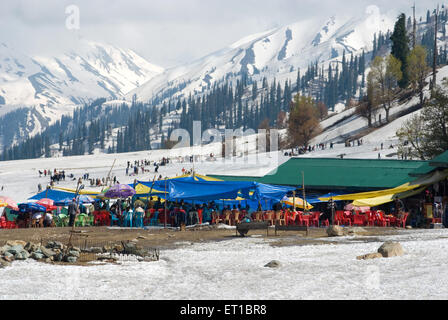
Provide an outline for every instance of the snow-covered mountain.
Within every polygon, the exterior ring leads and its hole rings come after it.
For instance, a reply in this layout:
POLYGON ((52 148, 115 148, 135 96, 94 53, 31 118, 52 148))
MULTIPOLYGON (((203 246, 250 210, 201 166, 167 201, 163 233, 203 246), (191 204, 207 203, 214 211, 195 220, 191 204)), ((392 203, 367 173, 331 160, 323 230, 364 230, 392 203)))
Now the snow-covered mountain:
POLYGON ((163 72, 163 68, 151 64, 131 50, 118 48, 111 45, 83 40, 79 40, 70 52, 55 56, 37 56, 28 54, 12 48, 6 43, 0 43, 0 116, 5 114, 19 107, 30 107, 28 118, 28 133, 32 134, 40 131, 43 127, 57 119, 64 113, 70 111, 76 106, 100 97, 112 98, 117 99, 159 74, 163 72))
POLYGON ((267 78, 270 82, 274 77, 281 82, 287 79, 296 80, 298 67, 303 71, 313 62, 324 63, 342 58, 344 50, 347 55, 352 53, 361 54, 362 50, 371 51, 374 33, 385 32, 393 28, 393 20, 381 14, 377 6, 369 6, 363 15, 353 18, 346 18, 332 17, 324 22, 313 20, 302 21, 261 33, 246 37, 225 48, 186 65, 170 69, 153 78, 143 85, 129 93, 126 98, 130 99, 135 93, 139 100, 147 101, 159 94, 161 98, 165 92, 172 92, 175 96, 179 96, 204 92, 215 82, 245 73, 256 79, 267 78))

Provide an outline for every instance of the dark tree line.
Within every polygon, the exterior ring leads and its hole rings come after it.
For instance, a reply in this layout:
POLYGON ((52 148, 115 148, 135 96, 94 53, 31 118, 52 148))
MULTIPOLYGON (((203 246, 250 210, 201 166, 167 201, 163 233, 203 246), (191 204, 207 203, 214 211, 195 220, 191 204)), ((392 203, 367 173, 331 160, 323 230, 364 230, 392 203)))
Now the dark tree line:
MULTIPOLYGON (((317 62, 311 63, 303 74, 298 69, 296 79, 269 82, 266 78, 255 80, 245 72, 238 74, 229 74, 224 78, 213 83, 209 82, 187 97, 181 95, 174 99, 173 95, 186 87, 189 82, 184 82, 162 92, 147 103, 138 103, 135 96, 131 105, 125 104, 117 107, 105 106, 106 99, 99 99, 88 105, 75 109, 71 115, 64 116, 39 134, 12 145, 14 141, 19 141, 18 128, 25 128, 29 110, 25 109, 10 113, 0 119, 0 133, 3 138, 4 147, 0 159, 5 160, 25 159, 52 156, 51 145, 57 145, 64 156, 91 154, 97 147, 104 152, 115 153, 138 151, 151 149, 151 141, 160 138, 164 147, 173 129, 182 128, 192 133, 193 121, 202 121, 202 130, 211 128, 222 129, 280 127, 285 126, 285 117, 296 94, 311 97, 316 104, 332 110, 337 103, 347 104, 353 99, 362 101, 367 85, 366 68, 375 57, 384 55, 392 50, 398 58, 405 57, 402 48, 406 48, 409 41, 407 30, 412 25, 402 15, 398 21, 394 32, 380 33, 373 38, 373 52, 364 52, 357 56, 344 52, 341 59, 332 61, 326 66, 317 62), (163 120, 168 116, 175 120, 169 124, 163 120), (112 137, 114 142, 108 144, 112 137)), ((428 26, 418 41, 428 50, 428 65, 432 65, 431 59, 434 41, 434 30, 428 26)), ((437 64, 445 64, 447 60, 447 48, 442 47, 437 57, 437 64)), ((439 15, 441 32, 445 38, 446 10, 439 15)), ((428 24, 432 22, 433 17, 429 13, 428 24)), ((336 52, 332 52, 333 57, 337 56, 336 52)))

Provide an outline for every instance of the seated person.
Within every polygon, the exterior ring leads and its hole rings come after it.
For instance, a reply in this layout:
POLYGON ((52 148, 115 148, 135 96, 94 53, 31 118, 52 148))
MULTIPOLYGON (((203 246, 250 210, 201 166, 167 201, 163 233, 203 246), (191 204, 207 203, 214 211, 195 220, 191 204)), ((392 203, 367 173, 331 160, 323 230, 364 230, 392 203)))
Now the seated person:
POLYGON ((199 218, 198 213, 195 207, 193 207, 189 210, 188 215, 187 225, 195 225, 199 223, 199 218))
POLYGON ((50 213, 46 213, 44 217, 44 227, 52 227, 53 225, 53 215, 50 213))
POLYGON ((252 222, 252 218, 251 215, 247 209, 246 213, 241 222, 249 223, 252 222))
POLYGON ((212 219, 212 214, 211 216, 212 210, 205 204, 203 204, 202 209, 202 214, 203 220, 202 218, 203 223, 211 223, 212 219))
POLYGON ((34 212, 31 218, 33 222, 33 223, 38 222, 43 218, 43 214, 40 212, 36 212, 35 214, 34 212))
POLYGON ((29 226, 27 224, 28 220, 28 215, 30 214, 26 213, 25 214, 21 213, 23 214, 19 214, 16 219, 16 222, 19 228, 25 228, 29 226))

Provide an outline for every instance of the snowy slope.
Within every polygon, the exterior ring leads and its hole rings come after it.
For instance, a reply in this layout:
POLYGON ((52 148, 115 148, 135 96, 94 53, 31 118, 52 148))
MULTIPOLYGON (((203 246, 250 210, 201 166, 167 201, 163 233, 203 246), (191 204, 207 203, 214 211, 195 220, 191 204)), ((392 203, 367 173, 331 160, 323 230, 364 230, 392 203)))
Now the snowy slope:
POLYGON ((129 100, 135 93, 141 101, 147 101, 154 96, 170 90, 178 91, 175 96, 202 93, 215 82, 228 77, 232 78, 242 73, 247 73, 256 79, 260 79, 266 76, 269 82, 276 78, 279 82, 288 79, 296 80, 298 67, 304 72, 310 63, 318 62, 323 63, 342 58, 344 50, 346 54, 360 54, 363 49, 367 51, 372 50, 372 41, 376 32, 385 32, 393 27, 393 21, 387 17, 382 15, 376 6, 369 6, 365 13, 357 17, 348 19, 340 17, 333 17, 324 23, 316 20, 305 20, 262 33, 247 37, 229 46, 187 65, 170 69, 152 79, 126 96, 129 100))
MULTIPOLYGON (((367 134, 362 135, 362 132, 368 129, 367 120, 354 113, 356 109, 352 108, 334 115, 320 123, 324 131, 312 140, 312 144, 336 142, 340 143, 357 135, 361 134, 363 141, 373 143, 389 142, 396 143, 398 139, 396 135, 397 130, 409 119, 414 115, 419 114, 421 110, 411 112, 394 120, 367 134)), ((419 98, 415 96, 408 101, 402 104, 395 102, 390 110, 390 116, 392 117, 413 107, 419 103, 419 98)), ((438 69, 437 84, 441 86, 443 82, 448 76, 448 66, 438 69)), ((375 116, 376 121, 373 121, 375 125, 378 125, 379 116, 381 115, 382 123, 385 124, 385 109, 379 108, 375 116)), ((426 78, 427 84, 424 90, 424 97, 430 98, 429 83, 431 75, 426 78)))
POLYGON ((151 64, 130 50, 117 48, 111 45, 83 40, 79 40, 71 51, 57 56, 33 56, 10 47, 4 43, 0 43, 0 116, 19 107, 28 107, 34 110, 29 115, 29 134, 37 133, 43 127, 59 118, 62 114, 72 110, 75 106, 100 97, 119 98, 128 92, 149 80, 156 75, 164 72, 162 68, 151 64))

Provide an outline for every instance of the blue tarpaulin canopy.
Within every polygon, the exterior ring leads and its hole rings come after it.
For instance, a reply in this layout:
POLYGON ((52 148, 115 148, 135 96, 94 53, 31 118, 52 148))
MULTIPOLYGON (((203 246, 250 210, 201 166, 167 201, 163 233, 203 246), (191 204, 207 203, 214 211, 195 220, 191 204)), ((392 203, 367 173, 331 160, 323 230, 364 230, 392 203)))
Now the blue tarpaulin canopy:
MULTIPOLYGON (((53 200, 55 205, 58 206, 68 206, 72 200, 75 196, 75 194, 70 192, 61 191, 49 189, 41 192, 28 199, 29 200, 40 200, 44 198, 50 199, 53 200)), ((91 203, 95 200, 90 197, 90 196, 85 195, 81 195, 77 197, 79 198, 79 203, 83 204, 84 203, 91 203)))
POLYGON ((245 197, 249 197, 250 191, 255 189, 255 182, 243 182, 221 181, 189 181, 171 180, 168 184, 169 195, 167 196, 172 200, 190 200, 207 201, 225 199, 236 199, 241 194, 245 197))
POLYGON ((291 187, 279 186, 275 185, 271 185, 260 183, 255 183, 256 185, 256 191, 254 195, 256 200, 273 200, 278 201, 282 200, 284 196, 290 192, 294 191, 297 188, 291 187))
MULTIPOLYGON (((76 200, 79 204, 90 204, 96 201, 88 195, 81 195, 77 197, 76 200)), ((54 203, 55 206, 68 206, 72 201, 74 196, 67 198, 62 200, 56 201, 54 203)))
MULTIPOLYGON (((128 185, 134 188, 135 188, 140 184, 148 188, 152 188, 152 194, 166 193, 165 192, 165 187, 168 191, 169 186, 169 182, 174 181, 190 182, 207 181, 211 181, 209 180, 205 180, 204 176, 196 175, 194 176, 186 176, 176 177, 164 180, 158 180, 153 182, 151 181, 137 181, 137 185, 131 184, 128 185)), ((139 193, 138 192, 139 196, 145 196, 149 194, 139 193)))
POLYGON ((47 209, 43 206, 36 203, 23 203, 18 205, 20 214, 21 213, 32 212, 46 212, 47 209))
POLYGON ((197 181, 171 180, 168 183, 169 187, 168 189, 169 193, 168 196, 170 200, 189 200, 206 201, 228 199, 237 199, 238 197, 253 200, 267 200, 280 201, 289 192, 290 192, 296 189, 292 187, 275 186, 246 181, 197 181))
POLYGON ((67 192, 49 189, 43 191, 28 199, 29 200, 42 200, 40 199, 46 198, 50 199, 56 202, 63 201, 67 199, 73 199, 75 195, 74 193, 67 192))

